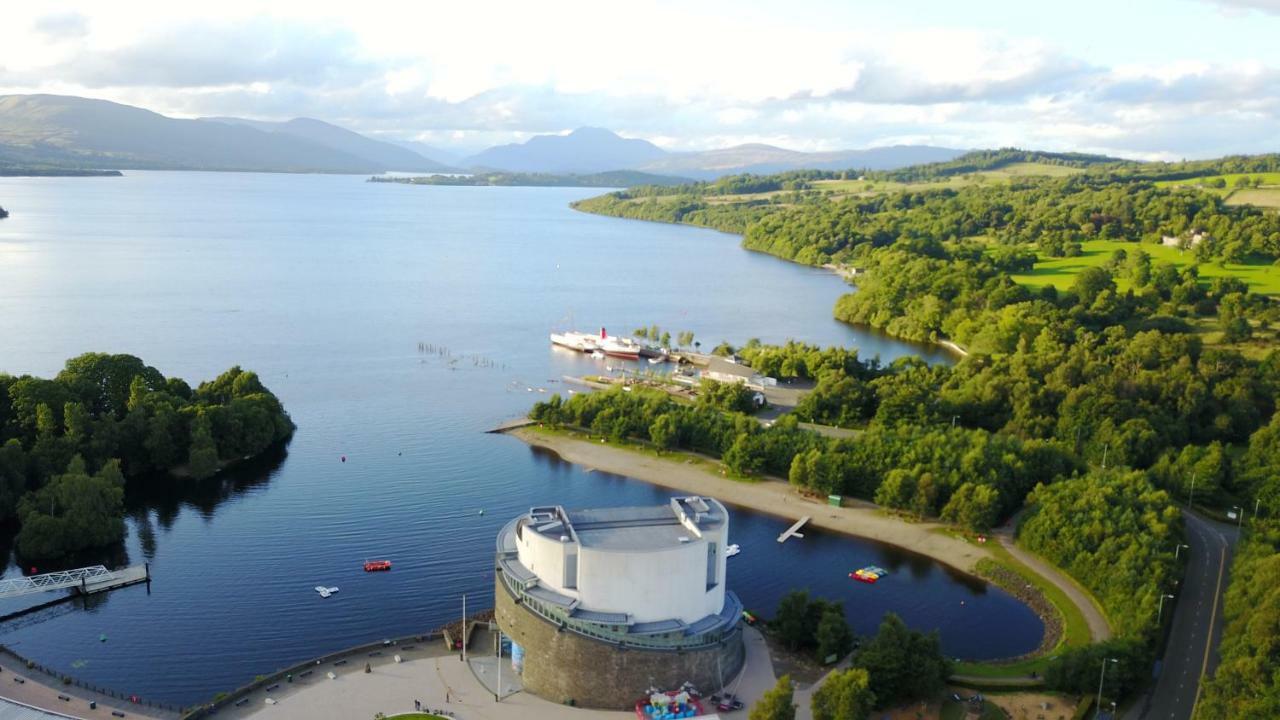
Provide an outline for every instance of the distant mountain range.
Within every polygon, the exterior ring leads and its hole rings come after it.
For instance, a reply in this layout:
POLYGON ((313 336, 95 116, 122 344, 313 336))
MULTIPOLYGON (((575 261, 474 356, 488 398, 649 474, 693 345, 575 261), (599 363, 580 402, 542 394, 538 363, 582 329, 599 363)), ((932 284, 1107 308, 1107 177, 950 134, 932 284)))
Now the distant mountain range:
POLYGON ((538 135, 523 143, 497 146, 466 158, 463 167, 511 172, 595 173, 621 169, 636 169, 665 157, 667 153, 652 143, 639 139, 625 139, 606 129, 584 127, 565 135, 538 135))
POLYGON ((257 121, 234 118, 215 117, 204 120, 251 127, 267 133, 285 135, 305 141, 373 163, 387 170, 425 172, 451 172, 454 168, 444 163, 434 161, 413 150, 394 143, 379 141, 322 121, 308 118, 298 118, 284 122, 257 121))
POLYGON ((917 164, 950 160, 962 154, 961 150, 924 146, 900 146, 834 152, 804 153, 758 143, 700 152, 669 152, 645 140, 622 137, 606 129, 585 127, 564 135, 538 135, 522 143, 496 146, 470 156, 417 142, 378 140, 316 119, 302 118, 279 122, 223 117, 178 120, 136 107, 101 100, 57 95, 0 95, 0 167, 227 170, 374 174, 389 171, 429 173, 478 171, 514 173, 591 174, 625 170, 706 180, 742 172, 769 173, 793 169, 893 169, 917 164))
MULTIPOLYGON (((402 148, 375 141, 317 121, 308 121, 287 131, 264 129, 243 123, 169 118, 147 110, 101 100, 51 95, 0 96, 0 164, 33 164, 88 168, 242 170, 253 171, 366 173, 402 169, 388 164, 385 158, 362 155, 360 140, 404 152, 402 148), (320 130, 309 123, 327 126, 320 130)), ((414 154, 416 168, 436 170, 430 161, 414 154)))

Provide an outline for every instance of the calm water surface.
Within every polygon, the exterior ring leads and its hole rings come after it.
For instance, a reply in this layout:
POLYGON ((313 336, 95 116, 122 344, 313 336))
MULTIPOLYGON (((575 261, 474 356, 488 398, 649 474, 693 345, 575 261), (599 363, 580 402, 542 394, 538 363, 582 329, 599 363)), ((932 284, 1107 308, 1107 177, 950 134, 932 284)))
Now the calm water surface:
MULTIPOLYGON (((353 644, 430 629, 459 614, 463 592, 477 608, 491 604, 493 536, 507 519, 533 505, 605 506, 664 502, 669 493, 638 481, 582 470, 485 429, 559 390, 561 375, 600 370, 594 360, 548 348, 547 333, 572 313, 580 330, 602 325, 624 333, 644 324, 693 331, 703 343, 796 340, 858 347, 864 357, 943 356, 832 321, 832 304, 848 287, 831 275, 739 249, 737 237, 693 228, 618 220, 576 213, 567 204, 597 191, 580 189, 415 187, 366 183, 358 177, 131 172, 124 178, 0 179, 0 201, 13 215, 0 223, 0 371, 51 376, 67 358, 91 350, 134 353, 167 374, 198 382, 236 364, 256 370, 288 408, 299 428, 286 451, 208 482, 130 488, 129 538, 111 562, 150 562, 155 583, 48 610, 0 626, 0 643, 90 681, 177 704, 195 703, 277 667, 353 644), (371 556, 393 559, 392 573, 364 574, 360 563, 371 556), (326 601, 311 590, 318 583, 342 588, 326 601), (419 343, 448 351, 420 353, 419 343)), ((1034 614, 1003 592, 948 572, 929 560, 880 545, 814 531, 781 546, 773 540, 786 522, 737 510, 730 531, 744 552, 730 562, 730 584, 749 607, 768 614, 793 586, 842 601, 857 632, 869 633, 889 609, 920 629, 939 629, 947 652, 977 659, 1021 653, 1037 646, 1043 627, 1034 614), (847 572, 870 562, 895 570, 875 587, 849 582, 847 572)))

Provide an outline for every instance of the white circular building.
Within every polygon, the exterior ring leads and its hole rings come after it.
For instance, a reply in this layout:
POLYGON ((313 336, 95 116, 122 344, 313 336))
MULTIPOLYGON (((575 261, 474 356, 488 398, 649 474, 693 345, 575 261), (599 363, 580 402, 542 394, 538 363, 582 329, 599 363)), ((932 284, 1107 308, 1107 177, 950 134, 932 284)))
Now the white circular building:
POLYGON ((499 534, 497 545, 496 614, 501 629, 518 645, 524 688, 552 700, 596 707, 629 707, 653 684, 673 688, 687 681, 714 690, 740 671, 743 654, 739 623, 743 606, 726 587, 726 553, 729 519, 724 505, 709 497, 679 497, 662 506, 569 510, 559 506, 537 507, 507 524, 499 534))

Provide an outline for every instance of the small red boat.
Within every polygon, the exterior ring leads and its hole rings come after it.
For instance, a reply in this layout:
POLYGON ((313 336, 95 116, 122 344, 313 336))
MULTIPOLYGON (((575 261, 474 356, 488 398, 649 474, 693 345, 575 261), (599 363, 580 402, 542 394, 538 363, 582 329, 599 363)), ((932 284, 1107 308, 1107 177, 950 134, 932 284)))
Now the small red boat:
POLYGON ((369 560, 364 563, 364 569, 366 572, 389 571, 392 566, 391 561, 387 560, 369 560))

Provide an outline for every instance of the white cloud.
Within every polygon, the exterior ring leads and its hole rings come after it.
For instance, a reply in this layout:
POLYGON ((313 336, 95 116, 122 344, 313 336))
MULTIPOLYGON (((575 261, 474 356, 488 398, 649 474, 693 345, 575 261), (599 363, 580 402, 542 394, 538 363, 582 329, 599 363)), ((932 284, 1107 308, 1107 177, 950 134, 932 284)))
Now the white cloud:
MULTIPOLYGON (((1048 19, 1039 33, 1018 32, 998 25, 934 27, 935 12, 919 11, 916 18, 883 19, 864 7, 851 23, 843 5, 779 7, 722 1, 693 4, 664 0, 641 8, 575 0, 562 2, 370 3, 276 0, 265 15, 257 1, 227 0, 197 9, 152 0, 119 0, 107 6, 72 3, 8 8, 0 31, 0 91, 87 94, 183 115, 242 115, 261 118, 318 117, 382 136, 475 146, 586 125, 610 127, 680 150, 760 140, 802 149, 832 149, 916 141, 967 147, 1011 144, 1140 154, 1167 152, 1193 156, 1223 151, 1280 149, 1280 56, 1262 46, 1238 50, 1227 60, 1203 49, 1204 42, 1152 41, 1155 51, 1109 61, 1048 19)), ((1261 11, 1277 9, 1280 0, 1223 0, 1243 24, 1280 24, 1261 11)))

